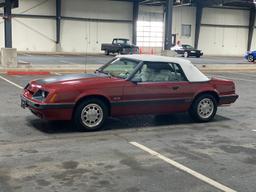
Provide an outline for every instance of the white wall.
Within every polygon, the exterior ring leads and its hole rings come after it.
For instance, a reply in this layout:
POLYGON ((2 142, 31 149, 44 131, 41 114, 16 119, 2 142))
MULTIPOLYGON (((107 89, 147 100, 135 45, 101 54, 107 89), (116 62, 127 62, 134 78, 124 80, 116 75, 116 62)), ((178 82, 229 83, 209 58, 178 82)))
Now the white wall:
MULTIPOLYGON (((132 39, 132 24, 130 23, 99 22, 79 21, 63 20, 62 24, 61 39, 61 43, 62 51, 69 52, 83 52, 96 53, 100 52, 102 42, 103 43, 108 43, 112 42, 112 39, 117 37, 132 39)), ((77 17, 99 19, 105 19, 128 20, 132 20, 132 4, 127 2, 121 2, 101 0, 72 0, 74 1, 67 0, 63 0, 62 7, 62 15, 69 17, 77 17)))
POLYGON ((132 24, 121 23, 89 22, 74 21, 64 20, 62 26, 62 30, 61 43, 62 51, 67 52, 78 52, 99 53, 100 51, 102 43, 108 43, 112 42, 112 39, 118 37, 131 39, 132 29, 132 24))
MULTIPOLYGON (((62 20, 61 33, 61 50, 68 52, 86 52, 96 53, 100 52, 101 43, 110 43, 114 37, 132 38, 132 24, 128 22, 123 23, 121 22, 94 22, 67 20, 62 20)), ((13 47, 16 47, 20 51, 50 51, 48 52, 56 51, 56 31, 56 24, 55 19, 42 19, 20 18, 13 18, 13 47)), ((103 0, 62 0, 62 15, 68 17, 76 17, 96 19, 132 20, 132 3, 103 0)), ((20 0, 20 7, 13 10, 13 13, 18 14, 55 15, 55 0, 51 0, 47 1, 43 0, 20 0)), ((0 23, 0 46, 4 47, 3 28, 3 21, 1 18, 0 23)))
POLYGON ((176 7, 172 10, 174 11, 173 16, 173 34, 176 34, 177 41, 179 41, 183 44, 187 44, 194 45, 195 31, 195 10, 197 10, 193 7, 176 7), (191 37, 186 37, 181 35, 181 29, 182 24, 191 25, 191 37))
POLYGON ((243 55, 247 48, 248 34, 248 30, 249 20, 249 11, 245 10, 218 9, 208 8, 203 9, 202 24, 225 25, 229 25, 240 26, 242 27, 236 27, 206 26, 202 26, 201 29, 199 41, 199 48, 203 50, 205 54, 212 55, 238 56, 243 55))

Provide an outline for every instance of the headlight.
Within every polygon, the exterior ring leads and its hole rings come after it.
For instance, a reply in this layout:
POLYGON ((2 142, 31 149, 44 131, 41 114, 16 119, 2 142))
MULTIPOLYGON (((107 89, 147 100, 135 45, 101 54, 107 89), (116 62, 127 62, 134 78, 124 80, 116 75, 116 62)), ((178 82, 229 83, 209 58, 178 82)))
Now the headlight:
POLYGON ((38 90, 33 96, 33 98, 37 100, 42 101, 45 99, 46 99, 47 95, 48 97, 49 92, 42 90, 38 90))

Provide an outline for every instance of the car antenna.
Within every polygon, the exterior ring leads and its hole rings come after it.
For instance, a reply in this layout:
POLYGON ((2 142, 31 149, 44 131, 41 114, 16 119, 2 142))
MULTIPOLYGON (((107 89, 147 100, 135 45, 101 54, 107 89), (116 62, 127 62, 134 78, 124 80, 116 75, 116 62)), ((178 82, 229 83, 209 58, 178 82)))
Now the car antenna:
POLYGON ((87 69, 86 66, 88 61, 87 57, 88 45, 88 38, 86 34, 85 41, 86 39, 85 52, 85 60, 84 73, 87 73, 87 69))

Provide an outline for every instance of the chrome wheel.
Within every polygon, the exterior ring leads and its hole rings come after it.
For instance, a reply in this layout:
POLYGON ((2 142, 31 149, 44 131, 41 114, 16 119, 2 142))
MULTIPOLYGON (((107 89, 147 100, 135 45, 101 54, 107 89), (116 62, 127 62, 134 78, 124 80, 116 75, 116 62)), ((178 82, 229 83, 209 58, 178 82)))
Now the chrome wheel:
POLYGON ((208 98, 204 98, 206 99, 203 99, 199 102, 197 110, 198 114, 200 117, 200 118, 204 119, 208 119, 213 114, 214 110, 214 104, 212 100, 208 98))
POLYGON ((92 128, 96 127, 102 122, 103 118, 103 109, 97 104, 87 104, 82 111, 81 116, 82 123, 87 127, 92 128))
POLYGON ((254 59, 253 55, 249 55, 248 57, 248 61, 251 62, 255 61, 254 60, 254 59))

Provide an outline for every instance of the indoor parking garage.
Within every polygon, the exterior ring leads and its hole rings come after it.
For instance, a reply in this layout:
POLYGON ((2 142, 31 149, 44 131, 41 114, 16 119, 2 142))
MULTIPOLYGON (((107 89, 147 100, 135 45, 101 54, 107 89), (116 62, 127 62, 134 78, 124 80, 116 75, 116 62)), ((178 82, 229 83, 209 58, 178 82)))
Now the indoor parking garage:
POLYGON ((1 48, 0 73, 0 192, 77 192, 256 192, 256 105, 254 96, 256 75, 256 0, 250 0, 9 0, 0 0, 0 44, 1 48))

